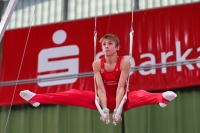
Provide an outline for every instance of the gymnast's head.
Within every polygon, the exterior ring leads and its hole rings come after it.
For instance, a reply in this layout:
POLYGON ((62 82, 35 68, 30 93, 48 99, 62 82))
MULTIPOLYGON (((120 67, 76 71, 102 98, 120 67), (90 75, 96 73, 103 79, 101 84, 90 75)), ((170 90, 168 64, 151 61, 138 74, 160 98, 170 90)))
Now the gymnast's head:
POLYGON ((119 51, 120 47, 120 42, 118 37, 117 36, 117 35, 109 33, 105 35, 100 39, 99 43, 100 42, 102 46, 103 51, 106 46, 108 47, 112 45, 114 45, 116 49, 117 53, 119 51))

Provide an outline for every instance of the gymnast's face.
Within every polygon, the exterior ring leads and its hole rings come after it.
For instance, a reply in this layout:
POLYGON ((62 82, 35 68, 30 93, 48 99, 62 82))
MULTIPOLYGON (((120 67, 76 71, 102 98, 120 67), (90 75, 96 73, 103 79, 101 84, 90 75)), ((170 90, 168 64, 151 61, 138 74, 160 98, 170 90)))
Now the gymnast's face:
POLYGON ((116 44, 114 40, 109 38, 105 38, 102 42, 102 49, 105 55, 112 55, 117 53, 117 52, 120 48, 120 46, 116 46, 116 44))

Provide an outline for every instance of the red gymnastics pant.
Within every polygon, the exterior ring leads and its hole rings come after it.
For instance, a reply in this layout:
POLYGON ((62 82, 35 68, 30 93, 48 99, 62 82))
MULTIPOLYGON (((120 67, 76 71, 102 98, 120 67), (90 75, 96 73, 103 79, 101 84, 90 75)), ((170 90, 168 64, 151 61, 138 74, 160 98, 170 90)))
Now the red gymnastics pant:
MULTIPOLYGON (((86 91, 73 89, 68 91, 55 93, 37 94, 30 100, 28 101, 31 103, 39 102, 41 104, 56 104, 65 105, 78 106, 92 109, 97 110, 94 100, 95 100, 95 93, 91 91, 86 91)), ((163 103, 167 104, 169 101, 164 98, 163 99, 162 93, 150 93, 144 90, 140 90, 136 91, 133 91, 129 92, 127 96, 128 96, 127 100, 123 108, 123 112, 125 112, 132 108, 143 106, 156 104, 163 103)), ((111 114, 112 113, 115 107, 115 102, 116 104, 115 98, 107 98, 107 105, 110 110, 111 114)))

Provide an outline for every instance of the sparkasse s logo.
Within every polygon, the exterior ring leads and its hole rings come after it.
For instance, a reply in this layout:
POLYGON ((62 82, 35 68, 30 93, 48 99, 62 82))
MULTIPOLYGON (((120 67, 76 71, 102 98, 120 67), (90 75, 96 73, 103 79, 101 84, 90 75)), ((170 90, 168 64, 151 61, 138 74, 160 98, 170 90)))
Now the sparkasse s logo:
MULTIPOLYGON (((49 78, 63 76, 74 74, 78 74, 79 72, 79 60, 78 56, 79 54, 79 48, 77 45, 71 44, 72 45, 65 46, 61 46, 54 48, 50 48, 41 50, 38 56, 38 79, 43 78, 49 78)), ((72 83, 76 82, 77 78, 73 78, 71 79, 64 79, 56 80, 52 81, 38 82, 38 85, 42 87, 48 86, 59 85, 63 84, 72 83)), ((67 38, 67 33, 63 30, 58 30, 53 34, 52 39, 55 45, 59 45, 64 43, 67 38)))

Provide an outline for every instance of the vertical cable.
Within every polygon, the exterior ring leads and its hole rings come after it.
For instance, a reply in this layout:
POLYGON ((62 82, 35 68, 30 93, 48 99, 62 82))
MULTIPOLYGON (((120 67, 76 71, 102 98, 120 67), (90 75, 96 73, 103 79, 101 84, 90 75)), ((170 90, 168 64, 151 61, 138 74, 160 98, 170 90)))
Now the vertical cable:
MULTIPOLYGON (((96 59, 96 47, 97 33, 96 27, 97 21, 97 0, 95 0, 95 17, 94 30, 94 62, 96 59)), ((95 86, 94 84, 95 88, 95 94, 97 94, 96 84, 95 75, 94 78, 94 82, 95 86)))
MULTIPOLYGON (((99 0, 95 0, 95 17, 94 32, 94 62, 96 59, 96 47, 97 33, 96 27, 97 25, 97 1, 99 0)), ((103 112, 101 108, 99 103, 99 99, 97 95, 97 89, 95 75, 94 76, 94 82, 95 96, 95 104, 98 110, 101 115, 102 118, 106 119, 106 116, 103 112)), ((106 123, 107 124, 111 121, 109 120, 107 120, 106 123)))
POLYGON ((132 11, 131 24, 131 30, 133 30, 133 15, 135 2, 134 1, 136 0, 133 0, 132 5, 132 11))
MULTIPOLYGON (((122 112, 123 108, 124 105, 127 99, 127 94, 129 90, 129 83, 130 77, 131 65, 130 67, 129 74, 127 79, 126 90, 125 94, 121 102, 120 103, 120 104, 115 115, 115 119, 118 120, 122 112)), ((132 5, 132 17, 131 21, 130 36, 130 41, 129 52, 129 56, 130 66, 131 64, 132 53, 133 41, 133 37, 134 33, 133 26, 133 14, 135 3, 135 1, 133 0, 132 5)), ((116 123, 112 123, 115 125, 116 125, 116 123)))

